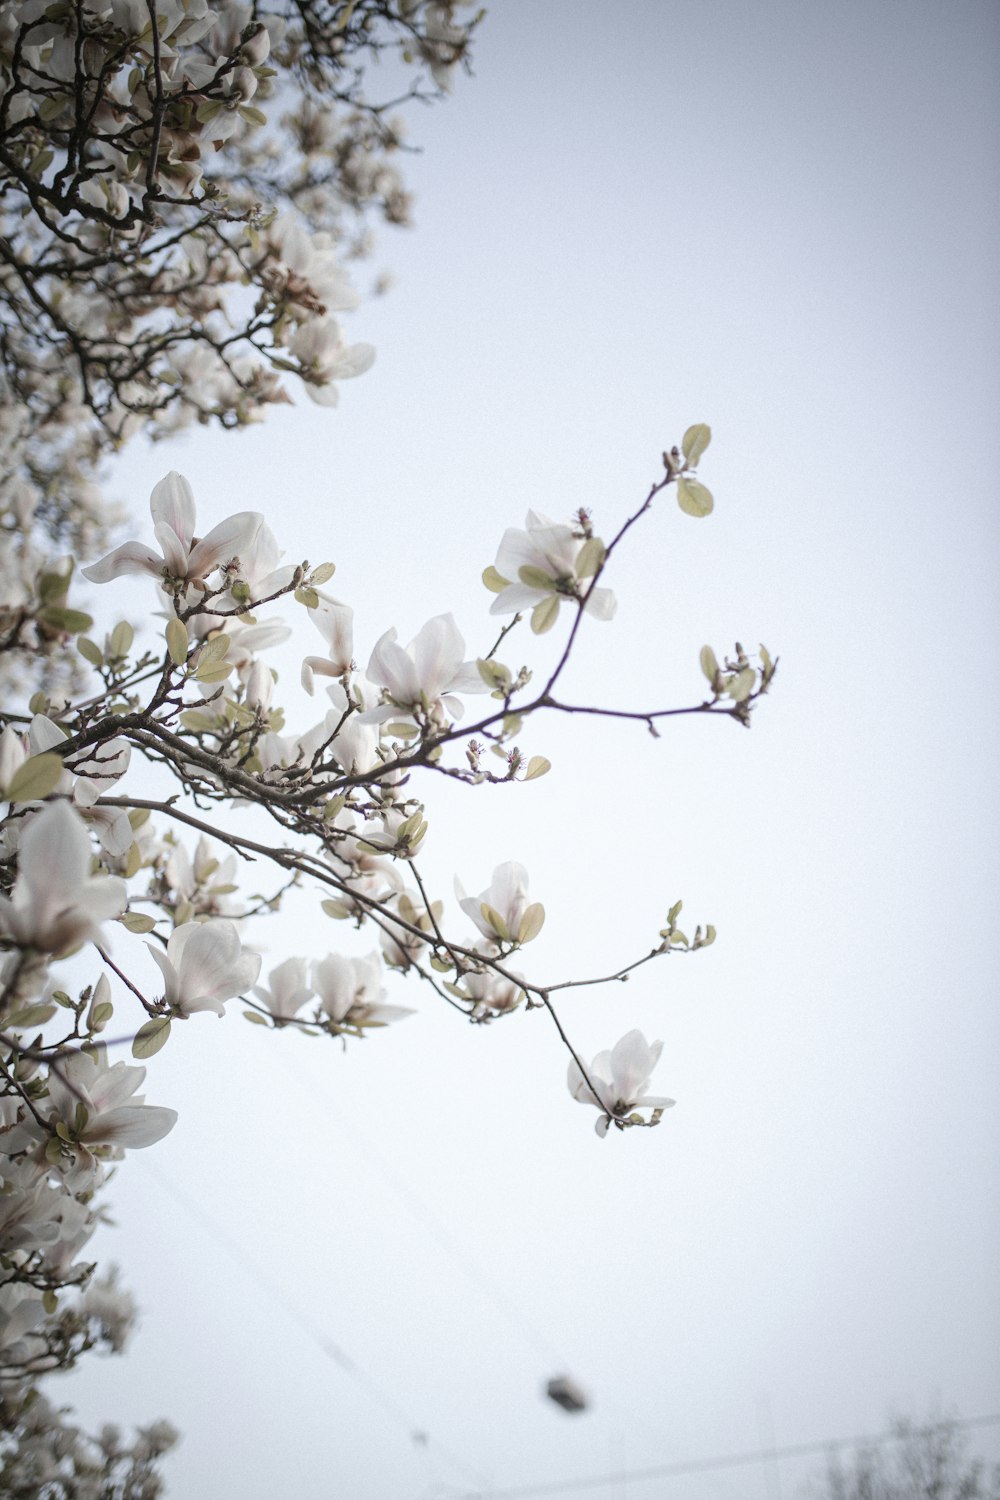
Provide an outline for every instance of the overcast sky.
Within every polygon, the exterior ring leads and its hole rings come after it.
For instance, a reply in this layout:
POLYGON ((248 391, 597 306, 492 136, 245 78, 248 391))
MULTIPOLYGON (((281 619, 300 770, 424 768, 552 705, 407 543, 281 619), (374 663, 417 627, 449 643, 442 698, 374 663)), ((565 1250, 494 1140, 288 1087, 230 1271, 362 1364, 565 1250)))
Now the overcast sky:
MULTIPOLYGON (((133 444, 111 479, 144 528, 149 488, 172 466, 191 478, 203 527, 240 508, 263 509, 291 559, 335 560, 337 594, 355 607, 358 661, 390 624, 408 640, 428 617, 452 609, 474 655, 493 641, 480 572, 530 505, 562 518, 586 504, 606 537, 644 496, 663 450, 698 420, 716 434, 700 471, 717 496, 710 519, 687 519, 668 495, 615 561, 616 621, 587 624, 570 678, 577 701, 651 710, 699 700, 698 649, 764 642, 782 662, 750 734, 728 721, 680 720, 655 741, 639 726, 539 720, 524 741, 555 768, 530 786, 463 792, 428 784, 427 873, 447 900, 455 873, 475 892, 501 860, 521 859, 550 918, 524 965, 544 981, 609 971, 648 948, 672 900, 720 933, 712 951, 644 967, 629 984, 574 994, 562 1017, 588 1058, 634 1026, 666 1042, 656 1087, 679 1101, 659 1128, 601 1140, 565 1088, 565 1053, 542 1012, 475 1029, 393 979, 392 998, 421 1014, 350 1049, 245 1025, 197 1015, 150 1065, 146 1097, 181 1111, 163 1146, 129 1156, 110 1192, 119 1226, 99 1237, 143 1305, 143 1324, 127 1358, 86 1364, 56 1388, 92 1419, 171 1417, 185 1438, 167 1467, 173 1500, 498 1495, 563 1481, 883 1429, 890 1411, 1000 1412, 996 929, 997 347, 998 8, 993 0, 673 1, 497 0, 481 29, 474 79, 460 79, 450 102, 412 117, 418 228, 379 241, 396 287, 352 316, 351 335, 378 344, 373 372, 345 387, 337 413, 300 401, 244 435, 205 432, 151 452, 133 444), (539 1394, 546 1378, 565 1369, 591 1393, 588 1413, 567 1417, 539 1394)), ((564 1488, 567 1497, 787 1500, 821 1459, 564 1488)), ((322 918, 313 898, 253 932, 269 966, 288 953, 369 952, 370 939, 322 918)), ((525 636, 505 656, 543 668, 553 644, 525 636)), ((112 608, 152 609, 153 591, 130 579, 112 608)), ((1000 1451, 996 1427, 973 1435, 978 1452, 1000 1451)), ((299 728, 319 716, 290 686, 299 728)), ((321 649, 304 617, 296 656, 321 649)))

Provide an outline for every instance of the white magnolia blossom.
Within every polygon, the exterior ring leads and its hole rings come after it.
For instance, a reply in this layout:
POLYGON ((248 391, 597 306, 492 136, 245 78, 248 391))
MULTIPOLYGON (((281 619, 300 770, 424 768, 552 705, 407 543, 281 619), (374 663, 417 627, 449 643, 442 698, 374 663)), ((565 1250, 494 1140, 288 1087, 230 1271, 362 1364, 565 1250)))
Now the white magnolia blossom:
POLYGON ((411 1009, 383 1003, 382 970, 378 954, 373 952, 364 958, 347 958, 333 953, 314 965, 313 984, 324 1011, 333 1022, 359 1028, 384 1025, 414 1013, 411 1009))
MULTIPOLYGON (((533 608, 547 599, 565 597, 579 598, 586 590, 593 572, 593 547, 588 552, 588 539, 567 524, 559 523, 538 512, 528 510, 524 530, 509 528, 503 536, 495 561, 497 596, 491 607, 492 614, 507 614, 533 608), (577 572, 583 558, 589 570, 583 578, 577 572)), ((615 613, 616 601, 612 590, 596 586, 587 600, 586 609, 598 619, 609 620, 615 613)))
POLYGON ((465 642, 449 612, 429 620, 405 649, 397 643, 397 632, 393 627, 380 637, 372 653, 367 670, 368 678, 383 689, 387 701, 380 707, 366 711, 364 718, 370 722, 385 722, 400 713, 405 718, 418 714, 426 715, 433 723, 445 723, 448 715, 454 718, 461 717, 463 706, 455 693, 484 693, 487 688, 474 661, 465 661, 465 642))
POLYGON ((150 505, 156 539, 161 549, 160 554, 144 543, 130 541, 115 549, 96 564, 81 571, 93 583, 105 583, 124 574, 147 573, 158 580, 169 579, 199 583, 221 566, 253 555, 264 520, 258 512, 243 512, 227 518, 200 540, 195 537, 196 514, 193 493, 187 479, 173 470, 151 490, 150 505))
POLYGON ((54 954, 66 952, 88 938, 100 939, 100 922, 120 915, 127 907, 127 888, 118 877, 90 876, 92 847, 81 817, 64 801, 48 803, 32 820, 21 838, 18 875, 11 898, 0 897, 0 931, 20 946, 54 954))
POLYGON ((202 1010, 211 1010, 221 1017, 224 1013, 224 1002, 252 988, 258 976, 261 965, 261 955, 243 947, 233 922, 219 918, 205 923, 189 922, 174 929, 168 941, 166 953, 150 943, 146 945, 162 973, 165 985, 164 998, 174 1014, 185 1018, 202 1010))
POLYGON ((522 864, 509 860, 495 868, 490 886, 477 897, 466 897, 462 885, 456 880, 455 887, 460 907, 473 922, 484 937, 493 941, 524 943, 536 936, 544 920, 544 909, 540 903, 531 903, 528 893, 528 873, 522 864))
POLYGON ((75 1054, 60 1061, 59 1068, 50 1074, 48 1108, 52 1119, 64 1123, 73 1141, 87 1147, 140 1148, 149 1146, 161 1140, 175 1125, 178 1114, 172 1109, 144 1104, 143 1096, 135 1096, 146 1075, 145 1068, 128 1065, 121 1061, 109 1066, 106 1047, 100 1046, 75 1054))
POLYGON ((482 1020, 492 1016, 508 1014, 518 1008, 526 997, 521 981, 522 976, 515 973, 510 978, 485 968, 482 972, 470 971, 463 975, 462 988, 474 1003, 471 1015, 474 1020, 482 1020))
POLYGON ((319 601, 317 606, 309 611, 310 619, 320 631, 327 644, 329 654, 325 657, 308 656, 303 660, 301 672, 302 685, 311 696, 314 690, 314 674, 340 678, 351 671, 353 650, 353 610, 339 601, 317 590, 319 601))
POLYGON ((674 1099, 646 1094, 646 1090, 663 1047, 663 1041, 647 1042, 642 1032, 636 1029, 623 1036, 612 1050, 599 1053, 587 1069, 594 1089, 588 1084, 575 1060, 569 1064, 567 1081, 570 1092, 577 1102, 596 1106, 602 1113, 594 1128, 602 1138, 607 1132, 611 1117, 624 1117, 637 1108, 661 1110, 674 1106, 674 1099))
POLYGON ((315 993, 309 978, 309 963, 304 957, 290 957, 271 970, 268 976, 268 984, 255 986, 253 993, 277 1020, 291 1020, 315 993))

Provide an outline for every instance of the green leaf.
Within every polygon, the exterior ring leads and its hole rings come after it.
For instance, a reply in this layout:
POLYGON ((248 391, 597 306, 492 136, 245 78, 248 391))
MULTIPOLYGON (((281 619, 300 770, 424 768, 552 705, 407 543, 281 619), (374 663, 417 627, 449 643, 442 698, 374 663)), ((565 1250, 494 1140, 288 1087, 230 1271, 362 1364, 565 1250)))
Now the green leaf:
POLYGON ((193 675, 195 680, 201 683, 210 684, 218 683, 228 678, 232 671, 234 664, 225 662, 210 662, 200 664, 193 675))
POLYGON ((32 1029, 45 1023, 56 1013, 57 1005, 49 1003, 37 1003, 21 1008, 3 1019, 5 1027, 12 1029, 32 1029))
POLYGON ((183 711, 179 717, 184 727, 195 733, 213 732, 217 728, 216 720, 205 712, 195 709, 183 711))
POLYGON ((702 945, 705 946, 711 945, 716 940, 716 928, 709 923, 706 927, 702 945))
POLYGON ((319 604, 319 597, 315 589, 307 586, 296 588, 294 595, 295 600, 309 609, 316 609, 319 604))
POLYGON ((717 659, 712 646, 706 645, 701 648, 699 660, 701 668, 709 683, 714 686, 719 670, 717 659))
POLYGON ((155 928, 156 921, 152 916, 143 913, 128 911, 120 919, 121 924, 130 932, 140 934, 148 933, 155 928))
POLYGON ((165 633, 167 649, 170 659, 174 665, 181 666, 186 662, 189 642, 188 632, 184 623, 176 617, 167 622, 165 633))
POLYGON ((420 731, 415 724, 403 721, 394 721, 385 725, 384 732, 388 735, 402 739, 411 739, 417 737, 420 731))
POLYGON ((134 629, 128 621, 121 621, 114 627, 109 640, 110 654, 114 657, 126 657, 131 649, 134 639, 134 629))
POLYGON ((94 1007, 89 1017, 90 1026, 95 1030, 100 1031, 112 1017, 114 1008, 112 1002, 102 1002, 94 1007))
POLYGON ((142 865, 142 855, 138 844, 133 841, 127 853, 123 874, 126 879, 131 879, 138 872, 142 865))
POLYGON ((91 628, 94 622, 92 616, 82 611, 56 606, 47 606, 40 613, 39 618, 46 624, 61 631, 76 635, 91 628))
POLYGON ((555 623, 558 617, 560 602, 558 595, 552 594, 535 606, 532 611, 530 624, 532 632, 536 634, 546 633, 555 623))
POLYGON ((249 105, 240 105, 238 109, 238 114, 247 122, 258 127, 267 124, 267 117, 261 110, 249 105))
POLYGON ((756 675, 752 667, 746 667, 726 681, 726 691, 729 697, 735 702, 743 702, 752 694, 755 685, 756 675))
POLYGON ((687 429, 682 440, 682 451, 685 459, 689 466, 695 467, 711 441, 711 428, 706 424, 695 424, 687 429))
POLYGON ((243 1018, 254 1024, 267 1026, 269 1024, 266 1018, 258 1012, 249 1010, 242 1011, 243 1018))
POLYGON ((95 642, 82 635, 77 638, 76 647, 81 656, 97 668, 103 664, 103 654, 95 642))
POLYGON ((545 919, 545 913, 544 906, 540 903, 533 903, 525 910, 518 928, 517 938, 518 944, 524 944, 536 937, 541 930, 545 919))
POLYGON ((344 903, 330 899, 326 899, 321 902, 321 909, 329 916, 337 920, 341 920, 351 917, 351 908, 344 903))
POLYGON ((57 753, 50 751, 31 756, 16 771, 6 791, 7 798, 11 803, 43 800, 56 788, 63 771, 63 762, 57 753))
POLYGON ((482 582, 492 593, 499 593, 510 585, 510 581, 506 579, 491 565, 482 572, 482 582))
POLYGON ((42 713, 46 713, 48 708, 48 702, 47 695, 40 690, 33 694, 29 701, 29 709, 32 714, 42 713))
POLYGON ((668 925, 672 927, 683 907, 683 901, 680 900, 673 904, 668 913, 667 921, 668 925))
POLYGON ((53 1316, 58 1310, 58 1298, 56 1292, 51 1288, 46 1288, 42 1297, 43 1306, 45 1311, 49 1316, 53 1316))
POLYGON ((329 580, 333 577, 336 570, 335 564, 328 562, 315 567, 310 574, 310 585, 321 585, 329 580))
POLYGON ((698 481, 687 477, 680 477, 677 482, 677 497, 679 506, 686 514, 700 518, 709 515, 714 507, 714 500, 710 491, 698 481))
POLYGON ((551 762, 544 756, 536 755, 530 759, 523 780, 528 781, 544 776, 551 768, 551 762))
POLYGON ((150 1020, 139 1029, 132 1043, 132 1054, 135 1058, 144 1059, 151 1057, 164 1046, 170 1033, 171 1021, 169 1016, 159 1016, 150 1020))
POLYGON ((596 537, 591 537, 586 540, 581 548, 576 560, 575 569, 577 577, 581 579, 592 577, 596 574, 603 563, 606 555, 606 549, 602 541, 596 537))
POLYGON ((490 689, 505 690, 509 689, 511 682, 511 672, 507 666, 490 658, 479 658, 477 662, 477 668, 482 679, 490 689))
POLYGON ((199 665, 219 663, 227 657, 232 639, 225 634, 217 634, 208 639, 200 648, 198 656, 199 665))
POLYGON ((433 955, 430 961, 431 967, 436 971, 440 973, 447 973, 451 971, 454 966, 453 961, 446 957, 438 955, 433 955))
POLYGON ((511 935, 503 918, 494 908, 484 901, 480 906, 480 912, 483 919, 502 940, 511 941, 511 935))
POLYGON ((555 589, 555 581, 553 577, 537 567, 529 565, 522 565, 517 572, 521 583, 528 587, 542 590, 549 592, 555 589))

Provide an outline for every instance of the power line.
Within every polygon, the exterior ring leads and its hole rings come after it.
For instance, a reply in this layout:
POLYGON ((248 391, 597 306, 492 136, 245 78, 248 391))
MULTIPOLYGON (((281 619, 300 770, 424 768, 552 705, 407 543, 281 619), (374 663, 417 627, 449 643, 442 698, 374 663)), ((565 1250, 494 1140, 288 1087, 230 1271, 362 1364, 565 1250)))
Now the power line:
MULTIPOLYGON (((524 1500, 528 1497, 562 1494, 575 1490, 596 1489, 622 1483, 680 1476, 693 1473, 737 1467, 817 1454, 845 1447, 873 1447, 903 1440, 899 1432, 890 1432, 874 1436, 866 1435, 843 1438, 833 1438, 735 1454, 603 1474, 505 1489, 491 1489, 466 1492, 458 1500, 513 1500, 524 1500)), ((942 1425, 971 1428, 1000 1424, 1000 1412, 916 1429, 920 1432, 930 1432, 942 1425)))
POLYGON ((239 1240, 229 1234, 196 1202, 159 1169, 144 1160, 140 1163, 151 1177, 177 1201, 209 1237, 219 1244, 316 1345, 324 1355, 367 1392, 369 1396, 406 1430, 412 1442, 430 1463, 432 1449, 459 1471, 479 1485, 488 1487, 489 1483, 481 1473, 429 1434, 341 1345, 326 1334, 247 1254, 239 1240))

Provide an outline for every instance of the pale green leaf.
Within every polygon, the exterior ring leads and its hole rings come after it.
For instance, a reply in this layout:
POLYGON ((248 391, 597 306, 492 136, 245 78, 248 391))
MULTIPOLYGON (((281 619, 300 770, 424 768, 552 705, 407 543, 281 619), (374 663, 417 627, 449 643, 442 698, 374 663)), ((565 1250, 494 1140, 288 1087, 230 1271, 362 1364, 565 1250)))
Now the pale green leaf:
POLYGON ((176 617, 167 622, 165 633, 168 653, 173 664, 177 666, 183 665, 186 661, 189 643, 188 632, 184 623, 176 617))
POLYGON ((484 901, 480 906, 480 912, 483 919, 497 934, 502 940, 511 941, 511 935, 503 918, 494 908, 484 901))
POLYGON ((329 580, 333 577, 336 570, 335 564, 328 562, 318 566, 312 570, 310 577, 310 584, 316 586, 321 585, 329 580))
POLYGON ((131 649, 134 639, 134 629, 128 621, 121 621, 115 627, 111 634, 109 642, 109 648, 111 656, 121 658, 126 657, 131 649))
POLYGON ((156 924, 155 919, 148 914, 137 912, 128 911, 120 919, 121 924, 130 932, 138 934, 144 934, 153 930, 156 924))
POLYGON ((23 1029, 28 1030, 44 1024, 56 1013, 57 1005, 50 1003, 37 1003, 21 1008, 4 1018, 4 1026, 9 1029, 23 1029))
POLYGON ((536 779, 546 774, 551 768, 551 762, 544 756, 537 755, 530 758, 524 777, 525 782, 536 779))
POLYGON ((16 771, 6 791, 7 798, 11 803, 43 800, 55 789, 63 772, 63 762, 57 753, 50 751, 30 757, 16 771))
POLYGON ((554 590, 555 584, 553 577, 537 567, 529 565, 519 567, 518 574, 521 583, 528 587, 543 590, 547 592, 554 590))
POLYGON ((714 685, 719 672, 719 665, 713 649, 710 645, 706 645, 701 648, 699 661, 702 671, 710 684, 714 685))
POLYGON ((103 664, 103 654, 95 642, 82 635, 77 638, 76 647, 81 656, 97 668, 103 664))
POLYGON ((245 1019, 254 1024, 267 1026, 268 1022, 266 1018, 258 1012, 246 1010, 241 1013, 245 1019))
POLYGON ((714 500, 710 491, 698 481, 687 477, 680 477, 677 482, 677 497, 680 508, 687 514, 698 518, 706 516, 711 513, 714 507, 714 500))
POLYGON ((165 1044, 170 1033, 171 1021, 168 1016, 160 1016, 150 1020, 139 1029, 132 1043, 132 1055, 139 1059, 149 1058, 159 1051, 165 1044))
POLYGON ((687 464, 692 467, 696 466, 711 440, 711 428, 706 424, 695 424, 688 428, 682 441, 682 451, 687 464))
POLYGON ((510 581, 502 577, 494 567, 491 565, 482 572, 482 580, 484 584, 491 592, 498 593, 509 586, 510 581))
POLYGON ((552 594, 535 606, 532 611, 530 624, 532 632, 536 634, 546 633, 556 622, 559 613, 560 601, 558 595, 552 594))
POLYGON ((545 911, 542 903, 533 903, 527 908, 522 917, 518 928, 517 939, 519 944, 525 944, 537 936, 543 926, 545 918, 545 911))
POLYGON ((606 549, 602 541, 597 537, 591 537, 586 540, 581 548, 576 560, 575 569, 577 577, 581 579, 593 577, 603 564, 606 554, 606 549))

